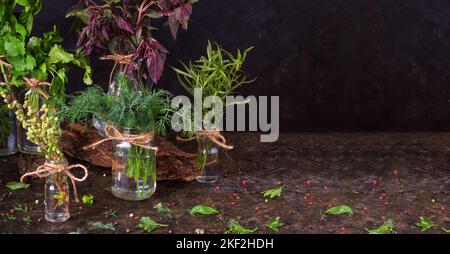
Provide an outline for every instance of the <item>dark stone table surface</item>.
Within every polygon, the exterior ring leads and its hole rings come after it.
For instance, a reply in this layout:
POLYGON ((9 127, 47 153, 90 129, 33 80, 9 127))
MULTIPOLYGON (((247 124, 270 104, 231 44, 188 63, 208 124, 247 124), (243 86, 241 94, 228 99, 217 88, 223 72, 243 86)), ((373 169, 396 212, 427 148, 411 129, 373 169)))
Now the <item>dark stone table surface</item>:
POLYGON ((221 178, 219 183, 208 185, 198 183, 158 182, 157 192, 150 199, 140 202, 127 202, 113 197, 110 191, 110 172, 104 169, 91 167, 88 181, 78 184, 79 194, 93 194, 96 202, 90 206, 71 202, 72 217, 68 222, 60 224, 47 223, 43 218, 43 181, 35 179, 29 189, 12 191, 5 187, 7 182, 18 181, 19 177, 16 166, 17 156, 0 157, 0 233, 69 233, 73 232, 98 233, 142 233, 136 226, 142 216, 149 216, 160 223, 169 224, 167 228, 157 229, 154 233, 195 233, 200 229, 207 233, 224 233, 229 219, 236 219, 244 226, 258 229, 257 233, 271 233, 265 225, 271 218, 278 217, 285 225, 279 233, 366 233, 365 229, 379 226, 387 219, 393 219, 398 233, 421 233, 415 225, 421 215, 430 218, 437 226, 426 233, 443 233, 442 227, 449 229, 450 189, 450 133, 358 133, 354 134, 338 133, 316 134, 300 133, 282 134, 277 143, 259 143, 259 134, 235 133, 227 136, 236 149, 221 157, 221 178), (221 213, 216 216, 190 216, 186 210, 197 204, 215 206, 221 213), (352 216, 325 216, 321 213, 329 207, 345 203, 355 210, 352 216), (281 197, 273 200, 262 197, 261 191, 285 184, 285 189, 281 197), (115 231, 90 229, 89 221, 114 224, 115 231), (159 203, 172 210, 172 218, 157 213, 154 206, 159 203), (16 204, 27 208, 27 212, 12 210, 16 204), (116 211, 116 217, 104 215, 108 212, 116 211), (28 215, 29 221, 23 221, 28 215))

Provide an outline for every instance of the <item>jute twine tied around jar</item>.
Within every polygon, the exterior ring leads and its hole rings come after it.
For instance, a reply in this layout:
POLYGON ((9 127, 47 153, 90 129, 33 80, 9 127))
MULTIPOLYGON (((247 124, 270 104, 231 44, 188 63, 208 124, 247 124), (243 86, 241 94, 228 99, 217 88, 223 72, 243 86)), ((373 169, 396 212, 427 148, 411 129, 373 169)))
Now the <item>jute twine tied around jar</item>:
POLYGON ((86 180, 88 176, 88 169, 83 165, 79 164, 67 166, 68 165, 60 165, 48 163, 47 162, 40 166, 34 171, 24 174, 20 179, 21 182, 24 182, 25 178, 31 176, 35 176, 39 178, 45 178, 52 175, 61 173, 65 175, 70 178, 74 191, 74 196, 77 203, 79 202, 77 189, 76 186, 76 182, 82 182, 86 180), (70 171, 77 168, 81 168, 84 172, 84 176, 81 178, 74 176, 70 171))
POLYGON ((132 63, 132 60, 134 56, 134 54, 127 55, 113 54, 112 55, 108 55, 104 57, 101 57, 100 60, 109 61, 115 61, 114 66, 110 74, 109 83, 110 86, 112 83, 112 81, 115 70, 119 64, 126 65, 128 65, 132 63))
POLYGON ((194 137, 185 139, 186 138, 177 137, 177 140, 184 141, 191 141, 197 139, 195 138, 205 137, 209 139, 220 147, 226 150, 230 150, 234 148, 234 146, 228 145, 226 144, 226 140, 219 130, 215 129, 213 130, 206 130, 198 131, 194 137))
POLYGON ((83 147, 84 150, 93 149, 99 145, 105 142, 110 141, 122 141, 127 142, 133 145, 141 147, 147 149, 153 150, 157 152, 159 148, 148 144, 154 139, 154 132, 150 132, 137 134, 125 134, 121 132, 114 126, 110 125, 106 125, 104 130, 105 132, 106 138, 87 146, 83 147))

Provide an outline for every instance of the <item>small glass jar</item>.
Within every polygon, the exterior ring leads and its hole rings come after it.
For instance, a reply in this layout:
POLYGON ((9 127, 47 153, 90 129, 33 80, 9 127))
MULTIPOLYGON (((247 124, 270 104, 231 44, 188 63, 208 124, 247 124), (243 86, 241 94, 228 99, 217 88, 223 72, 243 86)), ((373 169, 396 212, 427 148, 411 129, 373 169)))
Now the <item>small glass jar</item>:
POLYGON ((14 112, 8 112, 7 114, 6 112, 6 117, 10 119, 10 129, 10 135, 3 140, 0 140, 0 156, 6 156, 15 154, 17 151, 17 127, 16 120, 14 112))
POLYGON ((219 163, 219 149, 216 143, 212 141, 207 137, 203 136, 199 136, 197 139, 198 149, 197 154, 197 158, 196 163, 199 174, 196 178, 198 182, 205 183, 214 183, 218 181, 219 177, 218 171, 219 163))
MULTIPOLYGON (((117 197, 125 200, 134 201, 139 201, 147 199, 153 195, 156 190, 156 153, 154 150, 134 145, 124 141, 120 142, 114 142, 113 150, 112 171, 112 194, 117 197)), ((123 134, 136 134, 129 130, 125 130, 123 134)), ((149 147, 153 147, 153 140, 144 146, 149 147)))
MULTIPOLYGON (((50 175, 46 177, 45 192, 45 219, 50 222, 58 223, 67 221, 70 217, 70 211, 69 207, 70 203, 69 194, 69 184, 67 175, 60 173, 56 173, 50 175)), ((61 165, 66 166, 69 164, 65 159, 61 162, 57 163, 53 161, 47 161, 47 164, 56 165, 61 165)))
MULTIPOLYGON (((27 131, 23 128, 21 124, 18 124, 18 128, 17 143, 19 151, 22 153, 34 155, 40 155, 39 146, 29 140, 28 141, 27 131)), ((40 93, 35 92, 31 90, 23 90, 19 95, 19 100, 22 106, 26 98, 32 108, 39 109, 43 105, 43 101, 39 94, 40 93)), ((28 110, 24 109, 24 113, 26 114, 28 110)))

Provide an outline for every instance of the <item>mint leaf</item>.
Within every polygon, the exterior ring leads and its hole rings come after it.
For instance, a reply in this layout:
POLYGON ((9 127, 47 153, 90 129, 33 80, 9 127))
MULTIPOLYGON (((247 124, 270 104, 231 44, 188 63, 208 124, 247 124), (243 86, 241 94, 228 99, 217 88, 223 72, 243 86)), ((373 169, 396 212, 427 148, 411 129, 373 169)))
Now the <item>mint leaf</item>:
POLYGON ((189 210, 189 213, 192 215, 198 214, 205 215, 213 215, 218 213, 218 211, 214 208, 207 206, 201 205, 197 205, 195 206, 189 210))
POLYGON ((12 190, 26 189, 30 187, 30 184, 23 183, 19 182, 10 182, 6 184, 6 187, 12 190))
POLYGON ((30 6, 29 2, 27 1, 29 0, 16 0, 15 2, 19 5, 25 7, 26 7, 30 6))
POLYGON ((145 232, 150 232, 158 228, 167 227, 169 226, 167 225, 158 223, 150 218, 151 217, 142 217, 139 224, 138 223, 137 228, 139 228, 143 230, 145 232))
POLYGON ((15 29, 17 33, 21 35, 22 39, 24 39, 26 37, 27 33, 27 31, 25 27, 19 23, 16 23, 15 25, 15 29))
POLYGON ((348 214, 352 215, 353 213, 353 212, 352 208, 346 205, 339 205, 341 206, 336 206, 329 209, 324 212, 325 214, 334 215, 348 214))

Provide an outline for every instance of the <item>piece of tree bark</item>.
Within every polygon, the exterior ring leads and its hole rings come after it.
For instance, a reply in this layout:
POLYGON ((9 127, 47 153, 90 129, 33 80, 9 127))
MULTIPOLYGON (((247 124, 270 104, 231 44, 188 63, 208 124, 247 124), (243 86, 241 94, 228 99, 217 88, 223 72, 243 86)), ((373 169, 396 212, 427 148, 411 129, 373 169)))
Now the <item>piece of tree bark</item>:
MULTIPOLYGON (((93 165, 106 168, 111 168, 112 159, 112 142, 106 142, 98 146, 92 150, 84 150, 83 147, 94 143, 102 139, 95 128, 82 126, 81 124, 76 124, 72 126, 64 129, 63 134, 62 147, 65 154, 75 159, 88 162, 93 165)), ((157 180, 184 181, 189 182, 195 180, 198 173, 195 167, 195 155, 187 153, 179 149, 169 141, 161 137, 156 137, 156 144, 159 149, 157 156, 157 180)))

